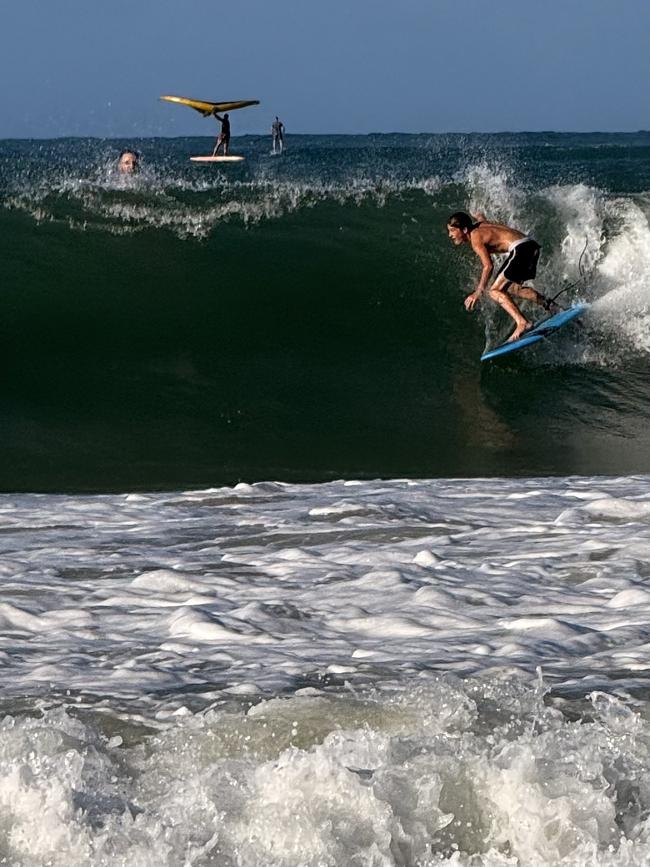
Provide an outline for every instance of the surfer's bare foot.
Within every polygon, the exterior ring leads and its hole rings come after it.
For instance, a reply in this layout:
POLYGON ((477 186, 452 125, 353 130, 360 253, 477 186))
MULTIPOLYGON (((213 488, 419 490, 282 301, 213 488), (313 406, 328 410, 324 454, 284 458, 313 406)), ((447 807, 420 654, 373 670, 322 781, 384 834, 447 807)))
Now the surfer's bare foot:
POLYGON ((532 323, 526 320, 525 319, 522 323, 518 324, 514 331, 508 339, 508 342, 514 342, 518 340, 528 331, 532 329, 532 323))

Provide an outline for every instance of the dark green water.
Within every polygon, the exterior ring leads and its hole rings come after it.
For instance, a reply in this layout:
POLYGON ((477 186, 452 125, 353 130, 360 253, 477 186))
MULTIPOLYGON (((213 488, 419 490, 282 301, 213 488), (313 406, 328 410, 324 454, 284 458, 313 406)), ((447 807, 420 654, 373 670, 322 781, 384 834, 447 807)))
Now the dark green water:
POLYGON ((250 137, 234 141, 247 162, 224 169, 189 164, 188 154, 209 152, 211 139, 132 141, 142 154, 142 171, 134 180, 117 177, 113 164, 123 142, 68 140, 0 143, 0 260, 2 264, 0 490, 71 491, 154 489, 217 485, 264 479, 304 481, 362 477, 633 473, 650 471, 650 402, 647 379, 650 338, 650 133, 631 135, 580 135, 293 137, 281 159, 268 156, 269 141, 250 137), (581 249, 588 280, 564 297, 596 302, 584 324, 542 347, 489 366, 478 363, 482 349, 508 330, 508 322, 488 304, 470 316, 461 303, 478 276, 478 260, 448 243, 445 220, 451 211, 472 206, 534 234, 544 247, 536 285, 551 293, 577 278, 581 249))

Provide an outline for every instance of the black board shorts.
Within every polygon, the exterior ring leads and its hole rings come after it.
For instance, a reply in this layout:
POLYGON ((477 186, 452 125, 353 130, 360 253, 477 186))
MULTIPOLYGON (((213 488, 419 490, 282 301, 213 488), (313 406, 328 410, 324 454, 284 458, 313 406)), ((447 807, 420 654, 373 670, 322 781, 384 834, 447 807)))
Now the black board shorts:
POLYGON ((508 253, 496 276, 503 274, 509 282, 520 284, 535 277, 537 265, 541 248, 539 244, 531 238, 526 238, 515 244, 508 253))

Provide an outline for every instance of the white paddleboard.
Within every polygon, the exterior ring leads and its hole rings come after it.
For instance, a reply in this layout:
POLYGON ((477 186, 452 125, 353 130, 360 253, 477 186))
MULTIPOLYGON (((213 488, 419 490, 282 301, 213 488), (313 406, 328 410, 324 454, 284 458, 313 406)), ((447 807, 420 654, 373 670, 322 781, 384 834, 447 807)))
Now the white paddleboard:
POLYGON ((196 162, 203 162, 207 163, 218 162, 236 162, 243 161, 244 157, 239 155, 215 156, 209 155, 211 156, 191 156, 189 160, 196 162))

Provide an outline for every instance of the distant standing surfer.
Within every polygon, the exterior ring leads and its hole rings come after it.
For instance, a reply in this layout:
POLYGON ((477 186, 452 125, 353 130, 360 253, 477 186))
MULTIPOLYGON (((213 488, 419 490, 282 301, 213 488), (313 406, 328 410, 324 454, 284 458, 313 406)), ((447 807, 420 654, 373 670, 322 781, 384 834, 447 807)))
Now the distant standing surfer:
POLYGON ((487 287, 494 269, 492 255, 508 253, 488 291, 490 298, 497 303, 511 316, 515 323, 515 329, 509 339, 509 343, 517 340, 533 326, 512 299, 511 295, 530 301, 553 313, 560 309, 554 302, 523 283, 534 278, 541 246, 532 238, 513 228, 487 220, 483 214, 472 216, 464 212, 456 212, 446 221, 449 238, 457 245, 469 243, 483 265, 477 288, 465 298, 464 305, 468 312, 472 310, 487 287))
POLYGON ((221 130, 217 138, 213 154, 213 156, 218 155, 219 148, 223 146, 223 155, 227 157, 229 148, 230 134, 230 123, 228 113, 225 113, 222 117, 214 111, 214 116, 221 124, 221 130))
POLYGON ((277 152, 281 154, 283 150, 284 136, 284 124, 279 120, 278 116, 276 116, 271 128, 272 136, 272 153, 274 154, 277 152))

